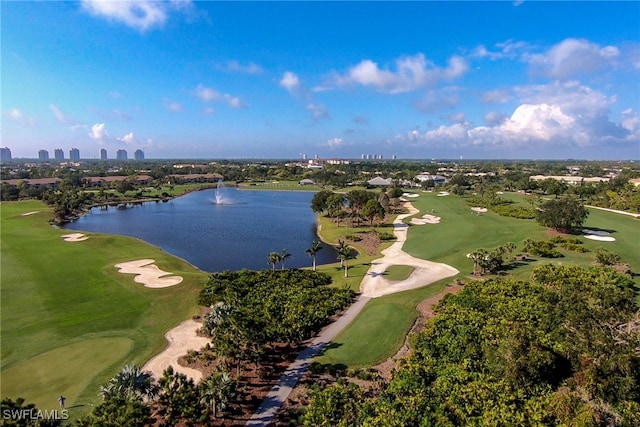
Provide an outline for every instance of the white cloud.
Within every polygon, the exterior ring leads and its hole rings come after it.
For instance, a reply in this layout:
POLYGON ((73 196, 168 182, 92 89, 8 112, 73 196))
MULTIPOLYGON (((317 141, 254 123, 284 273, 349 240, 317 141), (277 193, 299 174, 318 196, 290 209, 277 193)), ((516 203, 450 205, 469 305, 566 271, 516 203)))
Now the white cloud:
POLYGON ((631 135, 635 135, 636 138, 640 139, 640 113, 636 112, 631 109, 627 109, 621 112, 621 118, 622 116, 621 123, 622 127, 630 132, 631 135))
POLYGON ((218 68, 228 72, 232 72, 246 74, 259 74, 263 72, 263 69, 258 65, 251 62, 246 65, 240 64, 237 60, 233 60, 228 62, 225 66, 220 66, 218 68))
POLYGON ((206 87, 200 84, 196 87, 195 92, 195 96, 205 102, 216 100, 220 98, 220 94, 218 92, 211 88, 206 87))
POLYGON ((448 115, 447 118, 451 123, 464 123, 466 120, 466 116, 464 112, 459 112, 457 113, 448 115))
POLYGON ((533 71, 553 78, 567 78, 575 75, 591 73, 612 67, 620 55, 620 50, 614 46, 601 46, 584 39, 579 39, 569 38, 551 47, 547 52, 540 54, 528 54, 523 56, 523 59, 531 65, 533 71))
POLYGON ((431 113, 446 109, 452 109, 456 107, 459 101, 458 89, 454 87, 449 87, 439 90, 428 90, 425 94, 423 98, 414 103, 415 107, 424 112, 431 113))
POLYGON ((296 74, 290 71, 285 71, 283 75, 280 81, 279 80, 279 85, 287 90, 288 92, 293 93, 301 89, 301 84, 300 80, 296 74))
POLYGON ((308 103, 306 109, 311 113, 312 117, 312 121, 314 124, 323 119, 327 119, 331 117, 330 113, 324 105, 320 104, 308 103))
POLYGON ((454 124, 441 126, 423 133, 414 130, 400 138, 414 144, 438 147, 444 144, 457 148, 474 147, 487 147, 495 149, 512 148, 530 150, 532 154, 537 150, 541 153, 546 149, 570 148, 581 149, 588 147, 607 147, 613 142, 627 142, 640 143, 640 114, 630 109, 622 111, 619 122, 613 122, 610 116, 610 106, 617 100, 574 81, 547 85, 515 87, 513 92, 520 97, 520 105, 508 116, 496 111, 488 112, 484 118, 486 125, 476 126, 457 116, 454 124))
POLYGON ((123 142, 128 145, 129 145, 133 144, 136 140, 134 135, 133 132, 131 132, 127 134, 120 138, 117 138, 117 140, 123 142))
POLYGON ((104 123, 99 123, 101 124, 94 124, 91 129, 91 132, 88 133, 88 136, 99 143, 103 143, 105 139, 109 137, 104 123))
POLYGON ((340 86, 360 85, 373 87, 381 92, 394 94, 408 92, 433 85, 439 81, 450 80, 464 75, 468 68, 468 64, 462 57, 454 56, 449 59, 447 67, 438 67, 426 59, 423 54, 401 57, 395 61, 395 71, 380 68, 377 63, 367 59, 352 67, 344 75, 337 74, 332 77, 333 85, 340 86))
POLYGON ((206 107, 202 110, 202 114, 205 115, 210 115, 215 113, 215 109, 211 107, 206 107))
POLYGON ((196 87, 193 93, 195 96, 204 102, 225 102, 230 106, 234 108, 241 108, 246 106, 241 100, 240 98, 233 96, 229 94, 222 94, 214 89, 205 86, 201 84, 196 87))
POLYGON ((506 89, 497 89, 483 93, 481 98, 484 103, 505 103, 509 101, 512 97, 510 91, 506 89))
POLYGON ((484 120, 487 124, 492 126, 497 125, 505 121, 509 116, 506 115, 495 111, 491 111, 487 113, 486 113, 484 117, 484 120))
POLYGON ((245 105, 240 99, 240 98, 232 96, 228 94, 224 94, 223 97, 224 101, 230 106, 234 108, 240 108, 245 106, 245 105))
POLYGON ((7 116, 13 121, 21 124, 27 126, 33 126, 36 124, 36 120, 34 118, 25 116, 22 111, 16 108, 14 108, 5 113, 6 117, 7 116))
POLYGON ((164 101, 163 99, 163 106, 168 110, 174 112, 178 112, 182 111, 183 107, 182 106, 179 102, 170 100, 169 99, 165 99, 164 101))
POLYGON ((330 148, 337 148, 345 145, 343 139, 341 138, 335 137, 337 138, 332 138, 327 141, 324 145, 330 148))
POLYGON ((188 0, 166 2, 154 0, 82 0, 82 8, 93 16, 101 17, 108 20, 122 23, 141 32, 156 28, 162 27, 168 19, 169 14, 175 11, 182 13, 190 13, 193 9, 193 3, 188 0))
POLYGON ((66 123, 67 119, 64 113, 54 104, 50 104, 49 106, 51 110, 56 118, 57 121, 61 123, 66 123))

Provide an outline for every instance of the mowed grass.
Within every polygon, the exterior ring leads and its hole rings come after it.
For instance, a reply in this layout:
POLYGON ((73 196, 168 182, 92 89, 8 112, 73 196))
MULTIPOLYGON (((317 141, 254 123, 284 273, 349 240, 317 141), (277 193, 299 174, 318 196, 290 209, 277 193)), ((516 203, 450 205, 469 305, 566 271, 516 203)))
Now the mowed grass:
MULTIPOLYGON (((492 249, 511 241, 517 244, 516 253, 522 251, 522 243, 525 239, 546 240, 551 237, 550 231, 533 220, 524 220, 500 216, 491 212, 477 214, 471 210, 465 199, 458 196, 439 196, 435 193, 420 193, 420 197, 410 200, 420 212, 416 217, 426 213, 441 217, 440 224, 410 225, 408 238, 403 247, 406 252, 416 257, 449 264, 461 271, 457 276, 432 284, 421 289, 403 292, 371 300, 356 319, 334 340, 334 344, 318 359, 319 363, 358 368, 377 364, 396 353, 403 343, 406 335, 417 318, 416 306, 420 301, 441 291, 445 285, 455 279, 469 280, 473 269, 473 262, 465 256, 478 248, 492 249)), ((584 227, 607 230, 616 238, 616 242, 598 242, 578 236, 590 253, 577 253, 560 249, 565 257, 556 259, 537 258, 531 261, 510 264, 506 273, 517 279, 528 280, 534 267, 550 263, 590 266, 594 260, 593 250, 598 247, 604 247, 620 255, 623 262, 629 263, 634 273, 640 273, 640 221, 632 217, 589 208, 590 214, 584 227)), ((522 203, 528 203, 519 194, 504 195, 522 203)), ((640 275, 633 280, 640 286, 640 275)))
POLYGON ((67 397, 67 406, 88 405, 97 401, 98 387, 127 363, 142 364, 165 347, 165 332, 198 312, 197 295, 209 275, 153 246, 132 238, 86 232, 90 239, 79 242, 65 242, 61 236, 71 231, 51 227, 47 222, 53 213, 39 201, 5 202, 0 203, 1 227, 1 324, 0 328, 2 397, 23 397, 44 410, 57 407, 57 397, 62 394, 67 397), (177 286, 161 289, 149 289, 133 281, 134 276, 119 273, 114 264, 143 258, 154 259, 160 269, 184 277, 183 282, 177 286), (37 212, 31 215, 22 215, 29 212, 37 212))

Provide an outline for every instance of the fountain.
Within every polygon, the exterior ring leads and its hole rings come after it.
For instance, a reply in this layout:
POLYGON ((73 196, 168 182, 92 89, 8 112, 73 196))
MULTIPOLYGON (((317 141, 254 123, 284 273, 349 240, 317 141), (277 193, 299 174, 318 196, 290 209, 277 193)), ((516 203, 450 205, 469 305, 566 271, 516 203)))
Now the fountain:
POLYGON ((215 194, 215 199, 213 200, 216 205, 221 205, 232 204, 233 202, 232 200, 227 197, 226 197, 224 184, 222 179, 221 179, 219 180, 218 181, 217 186, 215 194))

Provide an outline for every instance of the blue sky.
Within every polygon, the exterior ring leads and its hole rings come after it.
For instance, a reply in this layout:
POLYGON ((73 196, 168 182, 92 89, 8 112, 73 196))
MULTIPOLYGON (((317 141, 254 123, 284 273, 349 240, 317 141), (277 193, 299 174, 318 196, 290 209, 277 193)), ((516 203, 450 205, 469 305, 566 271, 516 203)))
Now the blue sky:
POLYGON ((308 156, 357 158, 366 153, 401 158, 640 159, 640 2, 224 2, 88 0, 77 2, 1 2, 2 145, 10 148, 14 157, 36 157, 38 149, 79 148, 82 158, 97 158, 102 147, 114 158, 116 149, 143 149, 147 158, 297 158, 304 153, 308 156))

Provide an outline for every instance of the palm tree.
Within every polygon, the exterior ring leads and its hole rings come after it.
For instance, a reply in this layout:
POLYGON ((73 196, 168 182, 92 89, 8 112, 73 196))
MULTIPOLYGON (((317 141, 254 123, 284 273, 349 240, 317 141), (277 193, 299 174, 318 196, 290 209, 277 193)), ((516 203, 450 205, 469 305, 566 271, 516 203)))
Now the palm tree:
POLYGON ((100 387, 100 394, 105 400, 114 397, 122 397, 126 399, 134 399, 138 400, 149 399, 154 399, 159 393, 159 386, 155 383, 151 372, 143 371, 140 367, 130 364, 124 367, 117 375, 109 380, 107 384, 100 387))
POLYGON ((275 267, 276 265, 280 260, 280 254, 276 252, 270 252, 268 256, 268 262, 271 266, 272 264, 272 270, 275 271, 275 267))
POLYGON ((308 255, 312 257, 313 261, 313 271, 316 271, 316 256, 318 252, 322 249, 322 245, 320 241, 316 240, 312 242, 312 246, 305 251, 308 255))
POLYGON ((223 302, 224 301, 220 301, 215 304, 211 306, 211 312, 205 315, 204 320, 204 325, 203 329, 209 334, 212 335, 219 326, 229 319, 231 312, 231 307, 223 302))
POLYGON ((219 372, 213 374, 200 384, 202 402, 208 404, 210 409, 215 419, 218 412, 226 409, 230 401, 235 395, 235 383, 227 372, 219 372))
POLYGON ((513 258, 513 252, 516 250, 517 246, 514 242, 509 242, 505 244, 504 247, 509 254, 509 259, 512 260, 513 258))
POLYGON ((477 270, 480 258, 482 256, 480 252, 477 250, 468 254, 467 257, 472 260, 474 264, 473 271, 473 275, 477 275, 477 270))
POLYGON ((345 266, 344 265, 344 260, 340 255, 348 249, 348 245, 346 244, 344 240, 339 240, 339 243, 336 249, 338 253, 338 259, 339 259, 341 263, 341 267, 345 266))
POLYGON ((341 264, 345 270, 345 278, 348 277, 348 269, 347 260, 354 258, 354 251, 342 240, 340 240, 337 250, 338 254, 338 258, 341 262, 341 264))
POLYGON ((291 255, 290 253, 287 253, 285 249, 283 249, 279 256, 281 258, 279 259, 282 263, 282 270, 286 269, 285 268, 285 259, 286 259, 292 256, 291 255))

